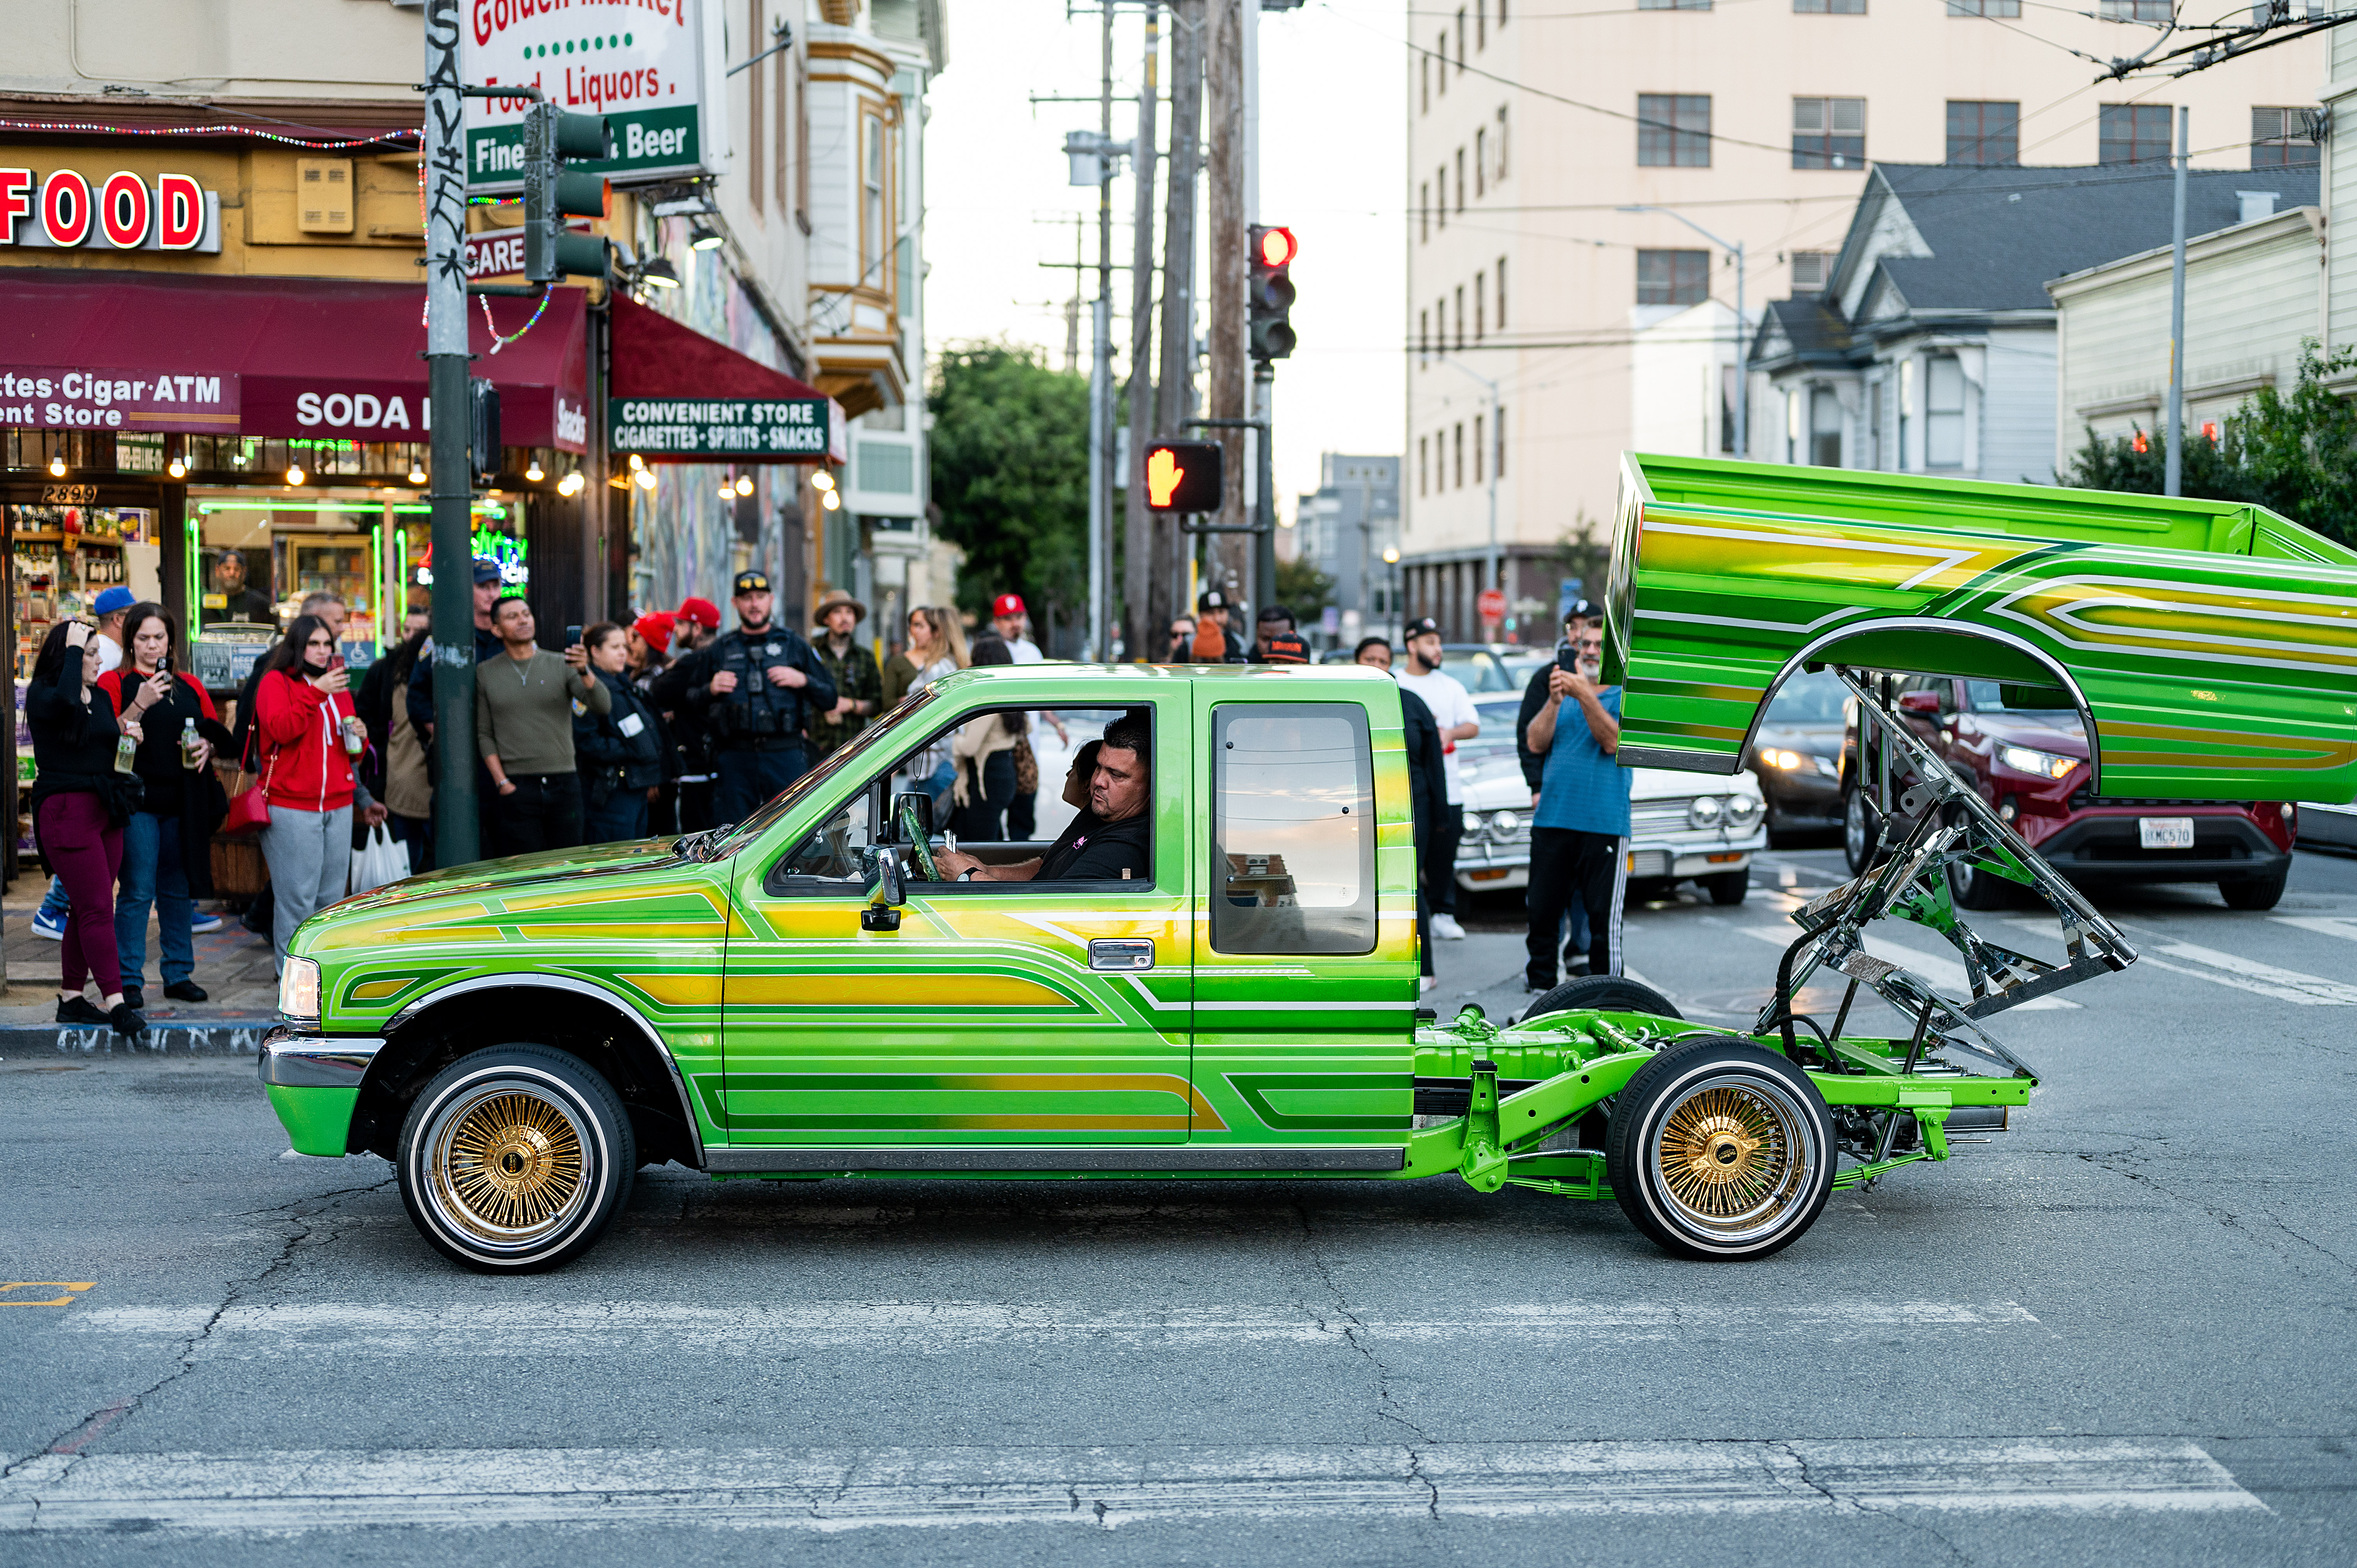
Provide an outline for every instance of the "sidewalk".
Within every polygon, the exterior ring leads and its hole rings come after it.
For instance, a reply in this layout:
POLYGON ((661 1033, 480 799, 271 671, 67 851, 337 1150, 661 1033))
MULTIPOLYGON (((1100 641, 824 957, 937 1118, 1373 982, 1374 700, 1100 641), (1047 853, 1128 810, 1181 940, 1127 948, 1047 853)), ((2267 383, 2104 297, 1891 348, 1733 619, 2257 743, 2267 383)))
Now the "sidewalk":
MULTIPOLYGON (((167 1053, 253 1054, 275 1016, 276 989, 269 942, 243 929, 234 915, 225 915, 221 930, 194 937, 197 983, 210 993, 203 1004, 173 1001, 162 995, 159 937, 152 916, 147 938, 146 1017, 150 1026, 146 1050, 167 1053)), ((105 1029, 58 1026, 54 1015, 60 975, 60 944, 35 935, 30 925, 48 879, 30 872, 19 875, 0 904, 0 952, 5 952, 8 989, 0 1003, 0 1056, 36 1050, 83 1053, 133 1049, 105 1029)))

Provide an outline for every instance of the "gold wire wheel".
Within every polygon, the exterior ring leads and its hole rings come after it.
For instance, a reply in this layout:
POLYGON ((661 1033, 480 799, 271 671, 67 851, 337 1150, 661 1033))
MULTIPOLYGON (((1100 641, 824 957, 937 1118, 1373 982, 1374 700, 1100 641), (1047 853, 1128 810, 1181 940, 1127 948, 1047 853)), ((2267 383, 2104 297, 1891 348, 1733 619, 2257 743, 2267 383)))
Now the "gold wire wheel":
POLYGON ((1750 1078, 1706 1081, 1689 1090, 1663 1116, 1653 1153, 1660 1190, 1680 1222, 1717 1240, 1739 1240, 1771 1231, 1805 1201, 1818 1154, 1814 1132, 1800 1105, 1775 1085, 1750 1078))
POLYGON ((587 1196, 583 1130, 571 1109, 544 1090, 510 1081, 461 1096, 436 1117, 430 1144, 430 1179, 435 1204, 451 1222, 480 1240, 506 1247, 529 1246, 565 1229, 587 1196))

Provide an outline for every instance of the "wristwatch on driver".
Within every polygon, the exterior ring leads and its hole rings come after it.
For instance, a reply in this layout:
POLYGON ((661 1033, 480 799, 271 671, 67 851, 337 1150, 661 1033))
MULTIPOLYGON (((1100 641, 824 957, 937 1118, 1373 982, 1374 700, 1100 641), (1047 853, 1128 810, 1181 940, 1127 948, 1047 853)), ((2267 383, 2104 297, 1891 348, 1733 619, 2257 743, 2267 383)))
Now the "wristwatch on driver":
POLYGON ((962 883, 971 881, 975 876, 977 868, 969 868, 957 876, 955 880, 962 883))

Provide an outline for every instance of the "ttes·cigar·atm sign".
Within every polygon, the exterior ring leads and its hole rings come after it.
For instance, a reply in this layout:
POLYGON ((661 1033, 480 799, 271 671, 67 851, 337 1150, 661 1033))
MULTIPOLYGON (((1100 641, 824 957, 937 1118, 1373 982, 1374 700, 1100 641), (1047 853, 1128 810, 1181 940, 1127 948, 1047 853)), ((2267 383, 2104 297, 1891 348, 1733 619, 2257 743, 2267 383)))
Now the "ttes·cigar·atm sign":
POLYGON ((0 167, 0 245, 65 249, 87 248, 217 254, 221 249, 219 196, 204 189, 192 176, 159 174, 152 186, 136 174, 121 170, 96 180, 76 170, 61 169, 41 175, 27 167, 0 167))

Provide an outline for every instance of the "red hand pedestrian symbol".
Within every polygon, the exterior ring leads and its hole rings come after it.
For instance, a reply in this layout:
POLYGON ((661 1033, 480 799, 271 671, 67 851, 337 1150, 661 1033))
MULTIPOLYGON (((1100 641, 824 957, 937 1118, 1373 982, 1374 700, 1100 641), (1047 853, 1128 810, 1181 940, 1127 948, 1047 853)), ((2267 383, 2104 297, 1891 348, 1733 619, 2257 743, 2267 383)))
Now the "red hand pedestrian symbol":
POLYGON ((1152 451, 1147 461, 1146 477, 1150 506, 1157 509, 1168 507, 1176 489, 1183 478, 1186 470, 1178 464, 1169 447, 1158 447, 1152 451))

